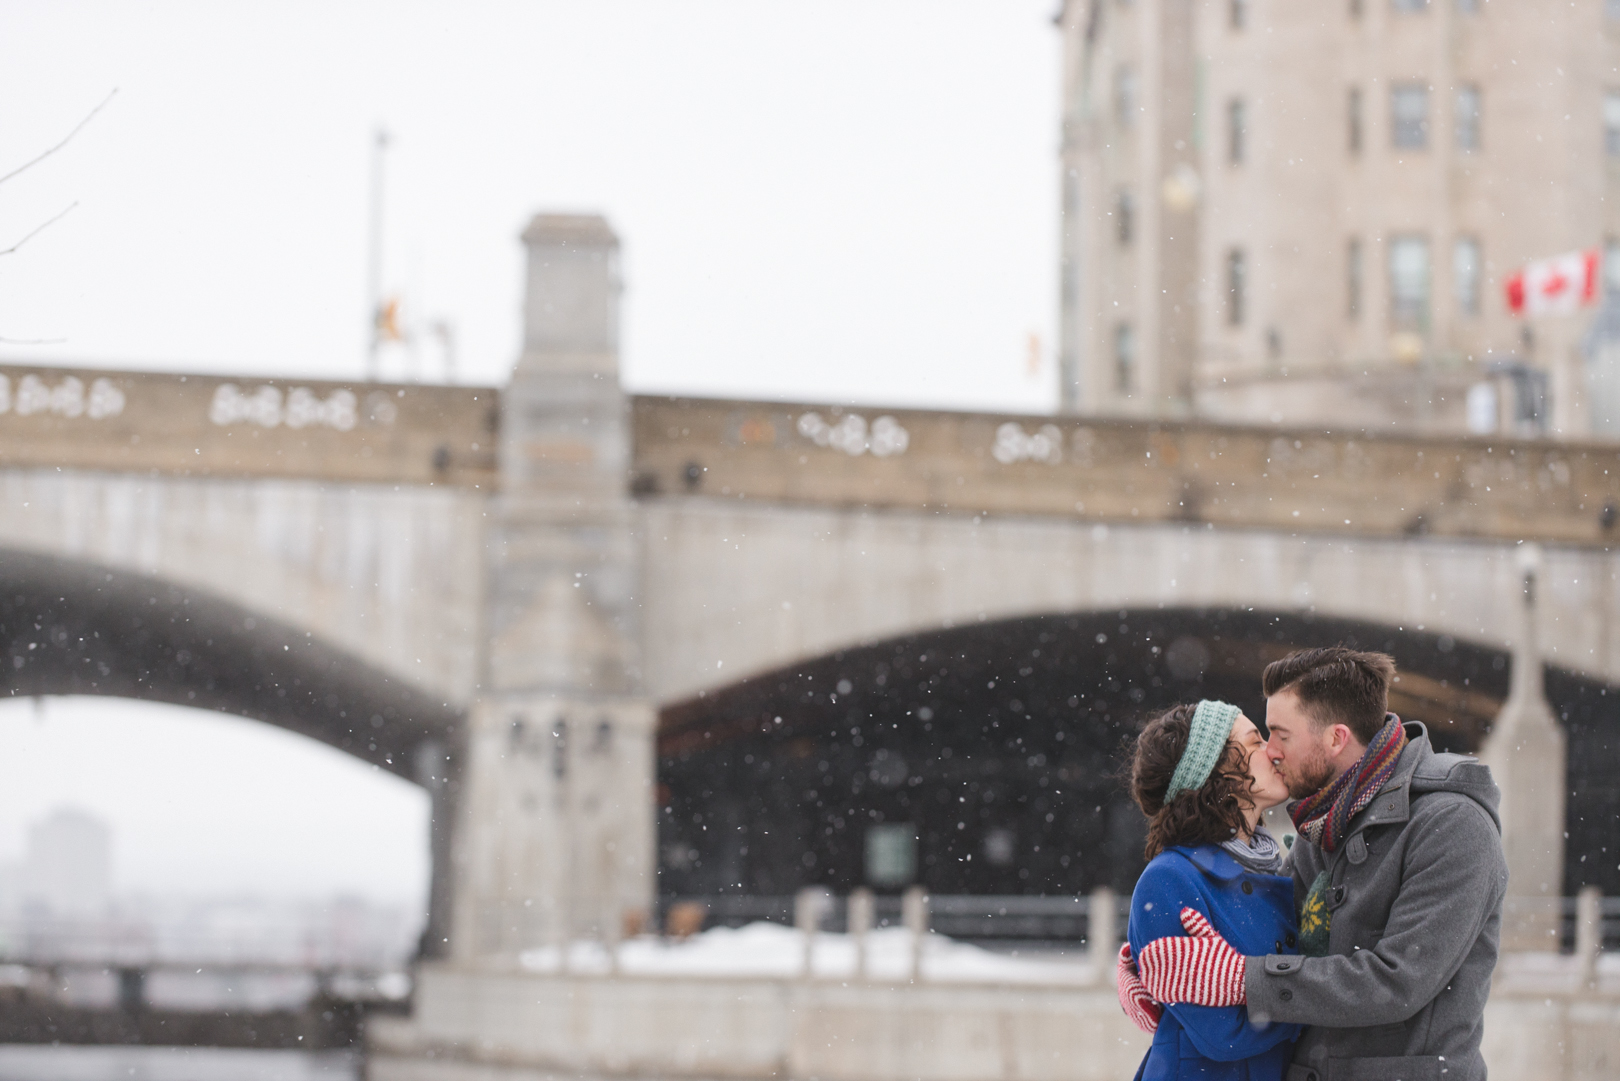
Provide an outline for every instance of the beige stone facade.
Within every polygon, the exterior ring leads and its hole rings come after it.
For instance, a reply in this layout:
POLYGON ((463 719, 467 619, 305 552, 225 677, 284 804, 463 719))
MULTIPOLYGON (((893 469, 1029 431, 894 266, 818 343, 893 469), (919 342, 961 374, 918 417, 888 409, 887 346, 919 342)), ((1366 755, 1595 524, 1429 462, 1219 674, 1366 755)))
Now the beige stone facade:
POLYGON ((1620 229, 1620 66, 1620 6, 1600 0, 1553 6, 1496 0, 1336 0, 1304 5, 1275 0, 1068 0, 1059 19, 1065 47, 1061 309, 1065 409, 1084 413, 1204 416, 1267 423, 1468 431, 1473 387, 1473 428, 1579 434, 1589 429, 1581 339, 1595 310, 1525 323, 1507 310, 1503 279, 1528 260, 1612 243, 1620 229))

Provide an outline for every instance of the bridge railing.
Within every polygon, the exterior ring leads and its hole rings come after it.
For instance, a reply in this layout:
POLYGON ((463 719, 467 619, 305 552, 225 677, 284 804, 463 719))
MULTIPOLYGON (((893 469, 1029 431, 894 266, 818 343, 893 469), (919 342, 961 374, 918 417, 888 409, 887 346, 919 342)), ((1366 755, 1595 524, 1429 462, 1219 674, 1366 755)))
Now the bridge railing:
POLYGON ((369 936, 319 933, 297 923, 258 923, 232 933, 111 919, 35 918, 0 920, 0 964, 98 966, 117 968, 194 967, 313 971, 355 970, 386 971, 402 969, 411 959, 410 953, 369 936))
MULTIPOLYGON (((1089 896, 933 895, 928 902, 929 929, 935 933, 985 945, 1014 945, 1089 946, 1093 900, 1089 896)), ((679 905, 701 907, 704 927, 738 927, 757 921, 795 925, 795 895, 712 895, 661 897, 659 926, 665 926, 669 915, 679 905)), ((1620 952, 1620 896, 1603 897, 1590 892, 1583 897, 1563 897, 1560 937, 1560 952, 1573 953, 1588 947, 1588 936, 1598 952, 1620 952), (1591 925, 1591 930, 1581 933, 1583 923, 1591 925)), ((847 933, 849 926, 849 898, 824 896, 818 928, 831 933, 847 933)), ((874 927, 902 926, 902 898, 894 895, 877 895, 873 903, 874 927)))
POLYGON ((1593 890, 1576 897, 1562 898, 1560 929, 1560 947, 1562 952, 1579 953, 1593 944, 1599 952, 1620 952, 1620 896, 1602 897, 1593 890))
MULTIPOLYGON (((1070 895, 1035 896, 1015 895, 931 895, 928 899, 929 930, 953 938, 986 945, 1046 945, 1082 947, 1089 944, 1093 901, 1091 897, 1070 895)), ((795 925, 797 897, 793 895, 711 895, 661 897, 659 925, 667 927, 670 914, 681 906, 702 906, 705 927, 738 927, 758 921, 795 925)), ((817 927, 830 933, 848 933, 850 898, 826 895, 817 927)), ((873 897, 873 927, 903 927, 903 898, 898 895, 883 894, 873 897)))

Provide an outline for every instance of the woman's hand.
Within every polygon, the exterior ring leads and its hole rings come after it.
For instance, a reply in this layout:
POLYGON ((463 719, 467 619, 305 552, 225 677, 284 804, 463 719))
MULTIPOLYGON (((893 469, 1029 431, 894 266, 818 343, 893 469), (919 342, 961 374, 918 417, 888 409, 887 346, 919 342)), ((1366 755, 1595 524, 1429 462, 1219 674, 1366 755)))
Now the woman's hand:
POLYGON ((1179 917, 1188 937, 1168 937, 1155 940, 1143 947, 1139 961, 1141 984, 1152 997, 1162 1003, 1184 1003, 1207 1006, 1226 1006, 1246 1004, 1244 981, 1247 960, 1219 935, 1202 915, 1190 907, 1183 907, 1179 917))
POLYGON ((1139 978, 1134 964, 1129 942, 1121 945, 1116 968, 1116 979, 1119 1002, 1125 1014, 1138 1029, 1150 1034, 1156 1031, 1164 1008, 1154 1001, 1139 978))

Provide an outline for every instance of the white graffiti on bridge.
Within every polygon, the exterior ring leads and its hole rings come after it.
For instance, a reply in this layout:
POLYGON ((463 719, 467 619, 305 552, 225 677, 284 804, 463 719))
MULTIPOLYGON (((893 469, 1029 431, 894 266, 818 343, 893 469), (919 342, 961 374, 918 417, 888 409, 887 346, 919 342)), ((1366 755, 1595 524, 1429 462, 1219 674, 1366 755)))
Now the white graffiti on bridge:
POLYGON ((94 421, 121 415, 126 404, 125 394, 112 380, 104 377, 94 378, 87 388, 84 381, 74 376, 65 377, 53 387, 36 375, 30 374, 18 378, 14 394, 10 377, 0 375, 0 415, 11 413, 20 416, 50 414, 70 419, 84 417, 94 421))

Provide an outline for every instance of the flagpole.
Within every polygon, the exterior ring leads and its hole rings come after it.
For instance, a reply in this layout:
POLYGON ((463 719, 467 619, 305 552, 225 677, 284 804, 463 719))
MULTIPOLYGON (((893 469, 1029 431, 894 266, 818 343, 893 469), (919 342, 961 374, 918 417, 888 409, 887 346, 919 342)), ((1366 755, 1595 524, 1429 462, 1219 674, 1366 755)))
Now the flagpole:
POLYGON ((382 303, 384 161, 390 138, 385 129, 378 127, 374 133, 371 158, 370 183, 370 227, 368 259, 368 285, 369 327, 368 350, 365 369, 367 381, 375 381, 379 374, 379 356, 381 340, 382 303))

